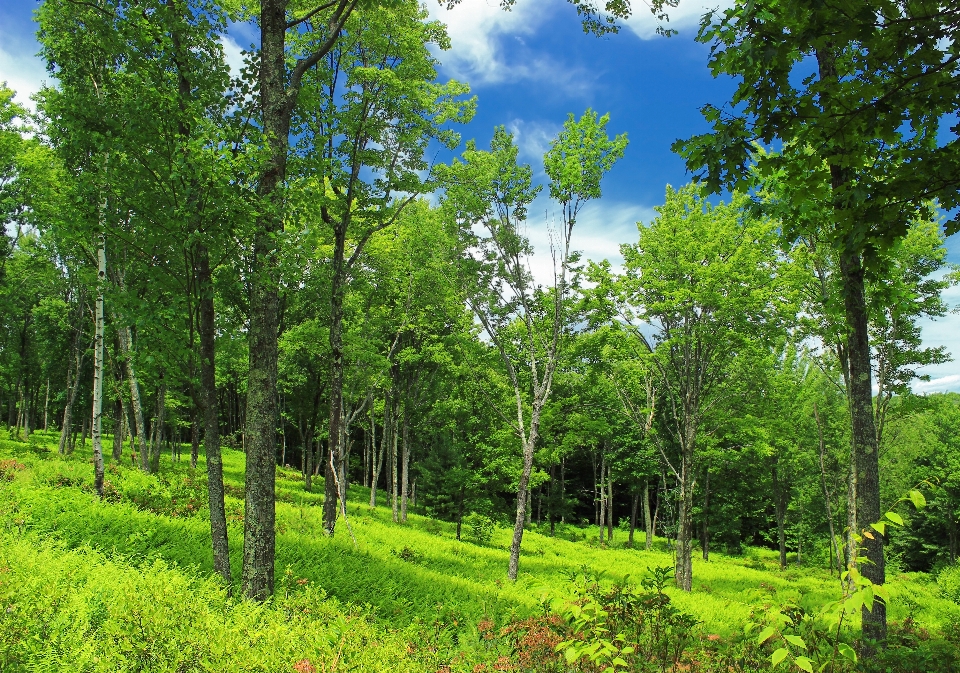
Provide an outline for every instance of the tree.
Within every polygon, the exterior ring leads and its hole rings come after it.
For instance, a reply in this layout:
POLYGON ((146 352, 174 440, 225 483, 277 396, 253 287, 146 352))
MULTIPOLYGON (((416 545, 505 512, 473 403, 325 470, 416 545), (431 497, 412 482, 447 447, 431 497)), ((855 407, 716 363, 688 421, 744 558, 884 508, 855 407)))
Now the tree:
MULTIPOLYGON (((750 162, 761 177, 783 170, 790 201, 801 211, 816 203, 830 208, 825 237, 836 250, 842 279, 852 436, 856 472, 857 530, 881 518, 876 424, 873 412, 868 317, 865 284, 869 273, 885 273, 884 251, 903 236, 932 198, 948 209, 960 204, 957 126, 944 138, 945 124, 960 104, 954 93, 960 78, 960 57, 953 46, 960 34, 960 9, 897 1, 859 0, 851 3, 811 5, 799 0, 766 0, 738 5, 719 16, 709 14, 702 23, 699 40, 712 43, 710 66, 715 75, 728 74, 741 79, 727 113, 709 104, 702 111, 714 130, 674 145, 713 190, 751 181, 750 162), (782 141, 781 154, 756 153, 754 142, 767 144, 782 141)), ((867 562, 863 575, 876 584, 884 583, 883 537, 873 535, 865 540, 867 562)), ((886 613, 883 601, 876 601, 872 610, 863 609, 864 635, 869 642, 886 639, 886 613)), ((785 223, 788 240, 797 236, 796 219, 785 223)), ((960 227, 957 217, 948 224, 948 234, 960 227)))
POLYGON ((563 337, 569 328, 569 274, 577 257, 570 248, 572 231, 583 203, 601 196, 600 183, 603 176, 623 154, 627 141, 625 134, 610 140, 605 129, 609 118, 588 110, 578 121, 571 115, 543 159, 551 196, 561 207, 561 229, 553 243, 554 285, 546 291, 535 286, 527 261, 532 249, 520 232, 528 207, 540 189, 533 186, 531 168, 517 165, 517 150, 512 137, 501 127, 495 131, 490 152, 479 151, 469 142, 461 163, 457 159, 443 175, 447 185, 444 203, 451 218, 458 223, 464 243, 467 301, 500 355, 515 398, 516 418, 513 428, 521 442, 522 466, 517 485, 517 504, 508 575, 511 580, 517 579, 521 541, 526 517, 527 494, 543 408, 548 401, 563 337), (478 234, 473 227, 482 228, 484 234, 478 234))
POLYGON ((664 432, 679 449, 677 462, 669 460, 661 437, 661 451, 680 487, 676 569, 677 585, 688 592, 692 584, 693 498, 698 468, 697 444, 716 421, 709 417, 721 414, 723 403, 742 393, 752 353, 764 352, 770 331, 779 329, 778 266, 774 245, 776 233, 770 220, 751 218, 745 211, 746 196, 736 195, 731 203, 711 207, 697 187, 688 186, 677 191, 668 188, 665 205, 657 207, 658 217, 650 226, 639 225, 639 242, 621 246, 626 266, 617 288, 625 316, 650 355, 650 368, 655 372, 661 393, 659 404, 666 423, 664 432))

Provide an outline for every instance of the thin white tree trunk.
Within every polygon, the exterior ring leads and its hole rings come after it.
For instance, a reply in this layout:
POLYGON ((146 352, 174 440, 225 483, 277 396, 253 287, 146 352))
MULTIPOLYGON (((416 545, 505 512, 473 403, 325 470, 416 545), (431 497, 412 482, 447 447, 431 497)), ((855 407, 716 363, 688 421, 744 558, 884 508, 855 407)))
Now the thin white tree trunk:
MULTIPOLYGON (((97 279, 98 285, 95 316, 93 403, 91 430, 95 476, 95 485, 98 495, 103 496, 104 467, 101 430, 103 393, 104 357, 104 287, 106 279, 106 267, 105 238, 101 230, 99 237, 98 254, 98 274, 97 279)), ((104 214, 101 210, 101 227, 104 214)))

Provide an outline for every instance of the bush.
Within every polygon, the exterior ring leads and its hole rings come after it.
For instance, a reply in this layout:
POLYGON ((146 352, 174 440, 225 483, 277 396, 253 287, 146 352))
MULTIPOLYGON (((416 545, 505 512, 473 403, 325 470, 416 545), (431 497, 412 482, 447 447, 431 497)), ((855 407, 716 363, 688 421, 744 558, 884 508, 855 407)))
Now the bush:
POLYGON ((941 570, 937 577, 937 583, 941 594, 946 598, 956 603, 960 604, 960 565, 954 564, 941 570))
POLYGON ((490 544, 494 532, 496 528, 496 524, 493 519, 485 515, 477 513, 472 513, 463 518, 463 525, 467 531, 467 539, 475 544, 482 546, 486 546, 490 544))

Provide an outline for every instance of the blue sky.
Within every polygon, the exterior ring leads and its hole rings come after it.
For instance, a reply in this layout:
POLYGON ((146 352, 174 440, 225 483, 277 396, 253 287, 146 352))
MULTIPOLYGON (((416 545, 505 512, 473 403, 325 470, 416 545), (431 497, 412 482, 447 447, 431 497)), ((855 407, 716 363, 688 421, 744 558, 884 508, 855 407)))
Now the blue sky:
MULTIPOLYGON (((427 5, 431 15, 447 24, 452 43, 451 50, 437 53, 442 79, 454 78, 469 83, 478 98, 478 112, 472 123, 462 130, 465 139, 473 138, 485 147, 496 125, 503 125, 515 134, 523 158, 542 176, 541 156, 569 113, 580 114, 588 107, 611 115, 610 133, 627 133, 631 142, 624 158, 605 179, 603 200, 590 205, 579 219, 573 242, 588 258, 619 263, 618 244, 635 240, 637 220, 651 221, 654 207, 662 202, 666 183, 678 186, 691 180, 681 160, 669 150, 673 141, 707 130, 698 110, 705 103, 723 104, 733 90, 733 80, 713 79, 707 67, 708 47, 695 42, 698 20, 705 9, 731 0, 683 0, 671 13, 670 26, 680 33, 668 39, 655 35, 656 24, 643 2, 633 2, 637 13, 619 34, 599 38, 583 34, 575 9, 563 0, 518 0, 512 12, 501 11, 499 0, 464 0, 450 12, 432 1, 427 5)), ((0 78, 24 95, 35 91, 46 74, 37 54, 32 13, 38 4, 31 0, 5 0, 0 6, 0 78)), ((944 345, 960 357, 960 315, 924 323, 924 339, 931 345, 944 345)), ((960 365, 951 362, 928 371, 935 381, 915 386, 917 391, 960 390, 960 365)), ((528 234, 540 250, 546 244, 550 205, 544 198, 531 209, 528 234)), ((256 39, 246 27, 237 26, 224 46, 229 59, 239 59, 239 50, 256 39)), ((960 263, 960 241, 948 240, 951 262, 960 263)), ((960 288, 951 288, 946 295, 952 305, 960 304, 960 288)))

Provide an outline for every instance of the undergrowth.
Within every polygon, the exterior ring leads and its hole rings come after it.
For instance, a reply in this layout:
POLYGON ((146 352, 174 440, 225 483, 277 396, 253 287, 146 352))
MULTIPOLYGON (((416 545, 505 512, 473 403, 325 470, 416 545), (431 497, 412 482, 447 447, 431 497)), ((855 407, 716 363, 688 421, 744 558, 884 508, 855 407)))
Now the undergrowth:
MULTIPOLYGON (((484 671, 769 671, 771 645, 744 631, 745 623, 789 606, 808 612, 836 596, 839 581, 820 568, 802 566, 779 572, 773 552, 751 548, 744 557, 718 555, 709 563, 695 562, 693 593, 675 591, 665 572, 673 563, 668 550, 641 551, 617 542, 600 546, 569 525, 556 538, 530 530, 525 534, 519 581, 507 583, 505 573, 510 531, 485 518, 473 517, 464 528, 464 541, 456 541, 454 525, 412 514, 404 525, 394 523, 389 508, 368 508, 368 490, 351 486, 347 509, 358 544, 354 545, 341 522, 333 539, 321 535, 322 483, 308 494, 295 470, 277 469, 277 596, 263 607, 229 599, 225 588, 213 579, 204 464, 194 470, 165 456, 160 475, 147 475, 122 460, 108 465, 104 501, 92 491, 92 467, 82 446, 71 456, 58 456, 53 438, 35 434, 28 442, 0 440, 0 610, 0 670, 303 671, 363 670, 484 671), (217 661, 238 662, 217 668, 217 661)), ((878 671, 955 671, 960 609, 926 574, 903 574, 890 578, 891 647, 875 662, 878 671)), ((239 575, 243 513, 243 453, 225 449, 226 502, 234 578, 239 575)))

